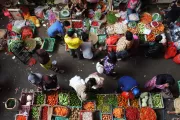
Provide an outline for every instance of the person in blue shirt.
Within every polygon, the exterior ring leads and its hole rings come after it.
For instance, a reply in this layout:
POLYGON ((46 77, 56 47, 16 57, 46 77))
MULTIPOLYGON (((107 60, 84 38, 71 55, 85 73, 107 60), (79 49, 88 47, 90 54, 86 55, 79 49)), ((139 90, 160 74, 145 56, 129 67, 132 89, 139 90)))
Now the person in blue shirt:
POLYGON ((137 81, 133 78, 129 76, 125 76, 121 77, 118 81, 118 91, 122 91, 123 93, 127 93, 123 95, 128 95, 126 96, 125 97, 129 96, 129 93, 132 93, 135 97, 139 97, 140 93, 140 90, 138 89, 138 85, 137 81))
POLYGON ((62 34, 60 35, 64 36, 64 27, 66 27, 70 25, 71 24, 67 21, 65 21, 62 23, 59 21, 57 21, 51 25, 48 29, 47 31, 48 35, 48 36, 52 37, 56 37, 57 34, 62 34))

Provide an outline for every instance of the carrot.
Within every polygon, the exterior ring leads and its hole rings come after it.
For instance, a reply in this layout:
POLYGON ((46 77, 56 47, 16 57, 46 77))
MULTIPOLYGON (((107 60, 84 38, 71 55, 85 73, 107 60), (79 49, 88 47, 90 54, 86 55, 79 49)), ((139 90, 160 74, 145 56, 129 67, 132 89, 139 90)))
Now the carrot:
POLYGON ((19 115, 16 117, 16 120, 27 120, 26 117, 27 116, 19 115))
POLYGON ((113 109, 113 114, 115 118, 123 118, 124 113, 123 112, 123 108, 117 108, 113 109))
POLYGON ((94 102, 86 102, 85 104, 84 102, 83 108, 86 110, 90 110, 91 111, 95 110, 95 106, 94 102))
POLYGON ((141 20, 141 22, 145 24, 149 24, 152 20, 152 17, 149 13, 145 12, 142 16, 140 20, 141 20))
POLYGON ((54 114, 57 115, 65 117, 68 115, 69 111, 66 107, 55 107, 54 110, 54 114))
POLYGON ((49 94, 47 96, 47 104, 51 105, 52 106, 56 105, 58 101, 58 96, 57 92, 49 94))

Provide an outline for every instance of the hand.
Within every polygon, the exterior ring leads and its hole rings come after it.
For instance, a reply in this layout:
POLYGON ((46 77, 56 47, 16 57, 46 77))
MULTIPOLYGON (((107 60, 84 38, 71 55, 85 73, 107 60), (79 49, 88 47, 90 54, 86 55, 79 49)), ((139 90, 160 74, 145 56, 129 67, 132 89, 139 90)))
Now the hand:
POLYGON ((167 83, 165 84, 163 85, 168 88, 169 87, 169 83, 167 83))

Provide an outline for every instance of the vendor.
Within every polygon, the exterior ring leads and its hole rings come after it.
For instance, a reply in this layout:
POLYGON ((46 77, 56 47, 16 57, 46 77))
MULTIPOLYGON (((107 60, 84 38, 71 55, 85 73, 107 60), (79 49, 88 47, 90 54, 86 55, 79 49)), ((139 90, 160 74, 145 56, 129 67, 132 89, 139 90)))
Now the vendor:
POLYGON ((133 78, 129 76, 124 76, 122 77, 118 80, 118 90, 119 92, 123 92, 123 95, 122 93, 122 95, 126 98, 131 96, 129 96, 131 92, 135 97, 139 97, 140 93, 140 90, 139 90, 137 81, 133 78), (128 94, 124 94, 125 93, 126 93, 128 94))
POLYGON ((170 88, 169 87, 174 85, 175 83, 175 81, 173 77, 171 76, 173 75, 167 74, 160 74, 155 76, 145 84, 145 88, 150 91, 156 88, 162 90, 166 88, 170 88))
POLYGON ((103 87, 104 79, 103 77, 98 76, 98 74, 96 73, 92 73, 94 74, 90 74, 85 80, 85 82, 88 90, 89 88, 89 90, 92 89, 98 89, 103 87))
POLYGON ((48 35, 48 36, 53 37, 55 37, 59 34, 61 34, 61 36, 64 36, 64 26, 65 28, 70 26, 70 22, 68 25, 68 21, 66 21, 63 23, 59 22, 61 21, 57 21, 51 25, 48 29, 47 31, 48 35))
POLYGON ((139 0, 128 0, 127 7, 127 15, 129 15, 136 12, 136 7, 138 6, 139 0))
POLYGON ((169 12, 165 15, 165 19, 166 19, 168 25, 170 25, 171 22, 174 22, 179 18, 180 14, 180 0, 174 0, 171 4, 169 8, 169 12))

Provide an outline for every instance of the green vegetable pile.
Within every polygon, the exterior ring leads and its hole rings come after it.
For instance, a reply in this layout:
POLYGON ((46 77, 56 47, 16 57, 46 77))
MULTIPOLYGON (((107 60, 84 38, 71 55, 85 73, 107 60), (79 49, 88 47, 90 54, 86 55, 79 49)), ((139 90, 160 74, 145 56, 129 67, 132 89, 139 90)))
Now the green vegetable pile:
POLYGON ((106 104, 102 105, 101 105, 96 108, 101 111, 103 113, 111 113, 111 106, 109 105, 104 105, 106 104))
POLYGON ((138 37, 139 35, 139 39, 141 43, 143 43, 147 40, 146 39, 144 34, 139 34, 138 37))
POLYGON ((81 102, 77 96, 75 92, 71 92, 69 93, 70 99, 70 106, 81 106, 81 102))
POLYGON ((110 24, 115 24, 118 19, 117 18, 115 15, 115 13, 111 12, 110 11, 107 15, 107 22, 110 24))
POLYGON ((39 107, 33 106, 32 108, 32 112, 31 112, 33 120, 39 120, 39 107))
POLYGON ((109 95, 108 95, 105 97, 108 105, 112 105, 113 107, 117 107, 118 106, 117 97, 116 95, 111 94, 109 95))
POLYGON ((45 96, 44 94, 40 93, 38 93, 35 98, 35 104, 41 105, 44 104, 45 96))
POLYGON ((138 23, 137 28, 138 28, 138 32, 139 34, 143 34, 145 29, 145 24, 141 23, 138 23))
POLYGON ((69 103, 69 95, 66 93, 60 93, 59 96, 59 104, 67 106, 69 103))
POLYGON ((111 106, 110 106, 113 101, 115 101, 113 97, 111 95, 106 96, 108 95, 97 95, 96 98, 97 96, 96 100, 97 98, 97 110, 101 111, 103 113, 110 113, 111 111, 111 106), (107 97, 109 96, 110 98, 107 97))
POLYGON ((152 96, 152 103, 154 108, 163 108, 162 99, 161 95, 158 93, 153 93, 152 96))
POLYGON ((136 22, 129 22, 128 25, 128 27, 133 28, 134 28, 138 25, 137 24, 136 22))
POLYGON ((15 105, 15 100, 10 99, 9 101, 8 99, 7 106, 9 108, 13 108, 15 105))

